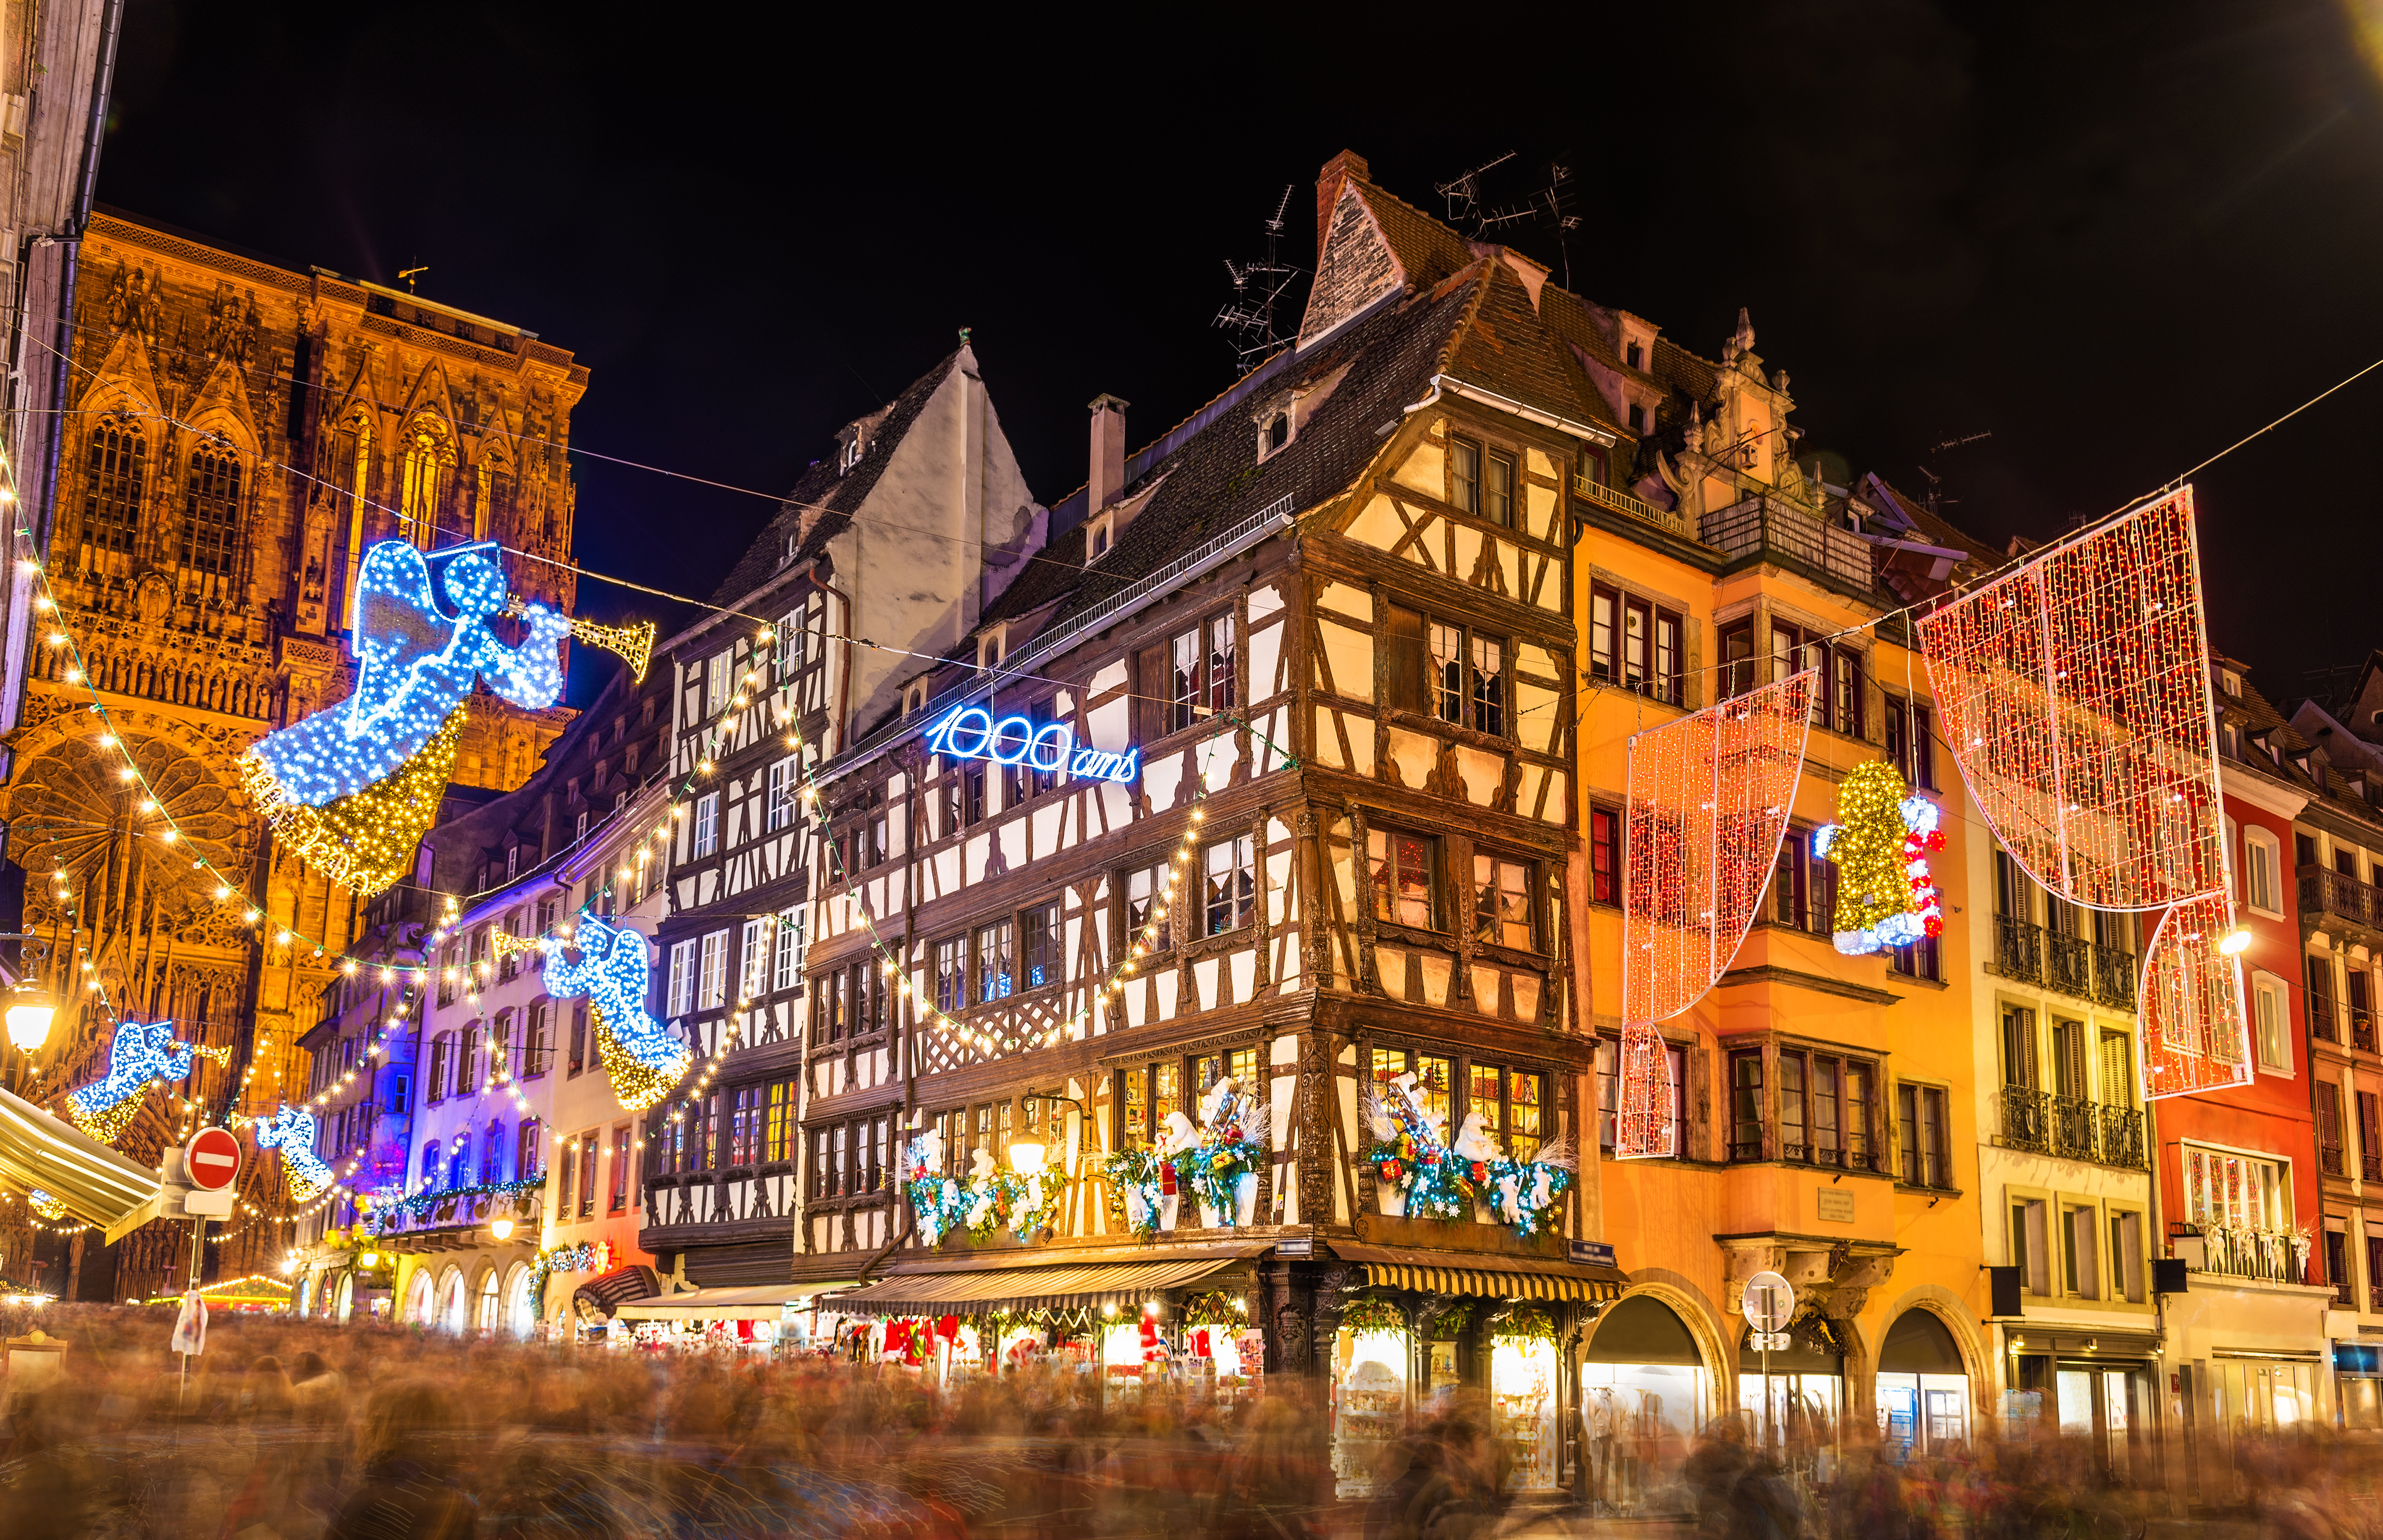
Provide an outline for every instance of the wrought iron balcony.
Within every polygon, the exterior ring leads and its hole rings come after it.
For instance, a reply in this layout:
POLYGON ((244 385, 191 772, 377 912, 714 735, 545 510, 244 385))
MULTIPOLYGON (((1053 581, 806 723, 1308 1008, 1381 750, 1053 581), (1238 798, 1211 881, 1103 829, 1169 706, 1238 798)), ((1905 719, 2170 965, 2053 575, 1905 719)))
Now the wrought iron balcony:
POLYGON ((1995 971, 2003 978, 2022 981, 2043 982, 2043 930, 2029 921, 1998 915, 1995 918, 1995 971))
MULTIPOLYGON (((2199 1232, 2204 1254, 2198 1271, 2243 1278, 2297 1284, 2305 1283, 2309 1251, 2307 1240, 2285 1232, 2212 1225, 2199 1232)), ((2192 1226, 2180 1226, 2179 1233, 2192 1234, 2192 1226)))
POLYGON ((2377 1046, 2376 1023, 2370 1013, 2352 1010, 2350 1014, 2351 1043, 2354 1048, 2374 1052, 2377 1046))
POLYGON ((2007 1147, 2140 1170, 2148 1168, 2142 1114, 2135 1108, 2053 1094, 2032 1087, 2006 1085, 2000 1089, 2001 1144, 2007 1147))
POLYGON ((2098 1122, 2095 1103, 2082 1098, 2054 1095, 2048 1098, 2050 1114, 2050 1148, 2052 1153, 2089 1160, 2098 1159, 2098 1122))
POLYGON ((2092 998, 2093 984, 2089 943, 2080 938, 2051 931, 2044 936, 2045 968, 2043 981, 2047 988, 2082 998, 2092 998))
POLYGON ((2336 870, 2309 867, 2299 873, 2299 905, 2303 923, 2311 922, 2320 914, 2345 919, 2371 930, 2383 931, 2383 889, 2336 870))
POLYGON ((2308 1030, 2315 1041, 2338 1043, 2343 1040, 2338 1008, 2332 999, 2309 996, 2304 1004, 2308 1030))
POLYGON ((2340 1144, 2321 1142, 2318 1147, 2321 1173, 2327 1176, 2341 1177, 2345 1175, 2344 1152, 2340 1144))
POLYGON ((2340 1309, 2352 1310, 2357 1308, 2356 1291, 2353 1284, 2346 1278, 2336 1281, 2335 1295, 2336 1303, 2340 1309))
POLYGON ((2104 1164, 2141 1170, 2148 1170, 2143 1114, 2137 1108, 2105 1104, 2100 1110, 2101 1134, 2100 1158, 2104 1164))
POLYGON ((2371 1181, 2383 1181, 2383 1152, 2363 1152, 2361 1157, 2362 1173, 2364 1179, 2371 1181))
MULTIPOLYGON (((2369 1309, 2375 1312, 2383 1313, 2383 1286, 2369 1286, 2369 1309)), ((2350 1285, 2344 1284, 2343 1291, 2348 1292, 2350 1285)))
POLYGON ((1876 590, 1871 545, 1851 532, 1821 522, 1818 517, 1767 497, 1755 497, 1703 515, 1699 530, 1701 541, 1734 557, 1747 556, 1790 561, 1813 573, 1867 594, 1876 590))
POLYGON ((2132 954, 2118 948, 2097 944, 2093 949, 2093 997, 2099 1003, 2130 1012, 2136 1010, 2140 960, 2132 954))
POLYGON ((2001 1137, 2005 1147, 2046 1152, 2050 1140, 2048 1096, 2032 1087, 2006 1085, 2001 1088, 2001 1137))

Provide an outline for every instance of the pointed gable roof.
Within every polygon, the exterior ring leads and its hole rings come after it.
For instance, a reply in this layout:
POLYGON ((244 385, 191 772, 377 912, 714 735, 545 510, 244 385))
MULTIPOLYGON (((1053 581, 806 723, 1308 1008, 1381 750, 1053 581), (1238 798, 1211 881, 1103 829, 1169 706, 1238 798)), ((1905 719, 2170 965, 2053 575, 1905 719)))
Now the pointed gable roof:
POLYGON ((862 457, 848 470, 840 469, 833 455, 816 461, 800 476, 779 511, 750 545, 712 596, 714 604, 733 605, 790 562, 812 558, 849 524, 930 399, 956 369, 975 364, 971 351, 965 346, 941 360, 885 406, 843 425, 862 435, 862 457), (789 555, 789 540, 799 542, 789 555))

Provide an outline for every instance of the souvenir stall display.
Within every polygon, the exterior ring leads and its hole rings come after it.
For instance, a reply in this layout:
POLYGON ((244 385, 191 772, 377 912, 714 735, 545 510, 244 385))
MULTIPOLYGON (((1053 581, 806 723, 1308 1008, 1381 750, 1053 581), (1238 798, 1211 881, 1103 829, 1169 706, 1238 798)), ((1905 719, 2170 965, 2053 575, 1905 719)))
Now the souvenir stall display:
POLYGON ((1411 1403, 1411 1337, 1398 1307, 1383 1300, 1360 1298, 1348 1306, 1335 1341, 1331 1369, 1332 1461, 1337 1496, 1343 1498, 1371 1497, 1378 1491, 1384 1457, 1403 1431, 1411 1403))
POLYGON ((1512 1460, 1508 1487, 1520 1491, 1549 1491, 1557 1487, 1560 1439, 1558 1419, 1562 1366, 1553 1325, 1544 1312, 1524 1306, 1493 1325, 1490 1381, 1494 1435, 1504 1446, 1512 1460))
POLYGON ((1582 1353, 1580 1406, 1582 1480, 1593 1514, 1614 1517, 1684 1515, 1695 1511, 1695 1495, 1681 1482, 1683 1466, 1696 1436, 1713 1414, 1711 1379, 1690 1333, 1674 1312, 1655 1299, 1642 1294, 1611 1306, 1597 1320, 1582 1353))
POLYGON ((1255 1394, 1262 1381, 1265 1361, 1263 1331, 1249 1326, 1245 1297, 1217 1290, 1191 1297, 1181 1305, 1177 1365, 1186 1385, 1195 1397, 1231 1406, 1255 1394))

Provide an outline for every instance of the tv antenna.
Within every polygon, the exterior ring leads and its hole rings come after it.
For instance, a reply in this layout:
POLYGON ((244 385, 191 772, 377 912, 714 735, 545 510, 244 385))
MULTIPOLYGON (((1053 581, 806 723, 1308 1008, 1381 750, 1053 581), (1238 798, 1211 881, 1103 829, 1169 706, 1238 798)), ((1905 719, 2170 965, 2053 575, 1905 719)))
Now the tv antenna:
POLYGON ((1570 289, 1567 232, 1581 227, 1581 218, 1571 211, 1572 193, 1568 185, 1573 173, 1565 161, 1559 159, 1549 164, 1547 185, 1520 202, 1483 211, 1476 216, 1475 235, 1478 236, 1507 226, 1521 225, 1552 231, 1556 237, 1562 268, 1561 287, 1570 289))
POLYGON ((1446 202, 1448 220, 1452 224, 1463 218, 1475 218, 1478 234, 1479 179, 1485 173, 1513 158, 1514 152, 1509 152, 1471 168, 1448 181, 1435 184, 1435 190, 1446 202))
POLYGON ((1224 262, 1234 289, 1234 299, 1218 311, 1211 326, 1225 331, 1243 373, 1288 341, 1275 330, 1276 302, 1303 270, 1279 261, 1278 246, 1294 186, 1286 185, 1274 216, 1265 222, 1265 255, 1261 261, 1239 265, 1229 259, 1224 262))
MULTIPOLYGON (((1957 504, 1958 499, 1942 496, 1941 490, 1942 477, 1928 465, 1922 464, 1915 467, 1930 484, 1922 503, 1932 514, 1939 513, 1941 508, 1957 504)), ((1953 437, 1931 446, 1927 452, 1932 458, 1945 451, 1991 438, 1991 429, 1953 437)))

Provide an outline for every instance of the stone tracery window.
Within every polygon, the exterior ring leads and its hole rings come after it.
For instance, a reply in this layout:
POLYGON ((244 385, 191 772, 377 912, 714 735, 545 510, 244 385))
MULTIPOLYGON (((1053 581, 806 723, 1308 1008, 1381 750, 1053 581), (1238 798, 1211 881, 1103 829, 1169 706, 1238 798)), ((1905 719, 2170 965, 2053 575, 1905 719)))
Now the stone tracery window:
POLYGON ((417 417, 401 437, 399 508, 401 536, 423 550, 436 548, 443 536, 460 537, 463 533, 455 502, 455 451, 445 425, 434 417, 417 417))
POLYGON ((191 452, 187 469, 185 507, 180 541, 180 563, 186 571, 225 577, 232 573, 236 549, 241 487, 241 464, 229 449, 204 444, 191 452))
POLYGON ((134 549, 145 487, 147 466, 146 437, 133 426, 104 424, 90 436, 82 538, 92 552, 130 554, 134 549))

